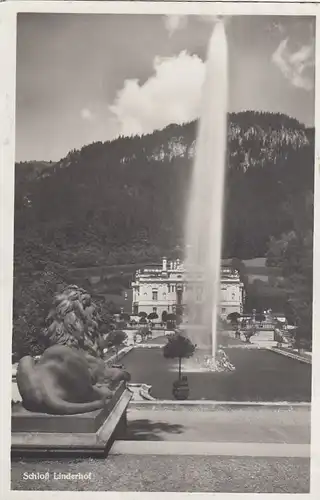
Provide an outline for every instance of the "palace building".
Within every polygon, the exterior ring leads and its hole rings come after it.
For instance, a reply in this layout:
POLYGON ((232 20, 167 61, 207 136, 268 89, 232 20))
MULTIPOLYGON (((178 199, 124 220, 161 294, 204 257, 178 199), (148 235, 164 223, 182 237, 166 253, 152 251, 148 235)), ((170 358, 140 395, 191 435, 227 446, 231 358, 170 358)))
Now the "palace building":
MULTIPOLYGON (((166 258, 163 257, 162 266, 146 268, 142 270, 137 271, 132 285, 133 295, 132 312, 135 316, 141 312, 149 314, 155 311, 160 319, 163 312, 172 313, 176 311, 177 306, 184 306, 184 293, 191 288, 195 296, 196 301, 201 301, 202 291, 202 284, 203 279, 200 272, 193 276, 192 283, 190 280, 186 281, 186 272, 182 263, 178 260, 169 263, 166 258)), ((235 312, 242 314, 243 310, 244 296, 244 288, 238 272, 229 267, 221 267, 221 274, 220 315, 225 320, 230 313, 235 312)))

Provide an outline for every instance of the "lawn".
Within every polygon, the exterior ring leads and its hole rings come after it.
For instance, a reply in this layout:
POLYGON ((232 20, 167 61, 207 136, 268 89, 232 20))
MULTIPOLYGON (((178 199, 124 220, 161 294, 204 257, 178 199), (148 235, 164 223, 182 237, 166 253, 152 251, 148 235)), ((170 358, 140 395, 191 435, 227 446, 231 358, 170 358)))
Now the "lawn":
MULTIPOLYGON (((228 356, 237 369, 233 372, 221 373, 196 373, 187 373, 189 382, 190 392, 189 399, 193 400, 242 401, 268 401, 309 402, 311 398, 311 365, 306 364, 298 361, 264 349, 226 348, 228 356)), ((136 348, 131 351, 122 361, 125 367, 131 374, 133 383, 146 383, 152 386, 152 395, 158 399, 173 399, 171 391, 173 382, 177 377, 176 371, 178 364, 177 360, 164 359, 161 348, 148 349, 136 348)))

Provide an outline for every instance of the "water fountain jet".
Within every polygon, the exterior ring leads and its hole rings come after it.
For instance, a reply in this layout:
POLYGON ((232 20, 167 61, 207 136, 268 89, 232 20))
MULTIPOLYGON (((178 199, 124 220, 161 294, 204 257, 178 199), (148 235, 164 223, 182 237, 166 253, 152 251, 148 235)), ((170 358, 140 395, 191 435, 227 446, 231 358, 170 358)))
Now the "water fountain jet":
POLYGON ((195 332, 192 326, 187 326, 187 335, 196 343, 202 347, 210 348, 211 358, 204 363, 213 369, 217 363, 216 357, 217 345, 217 323, 220 287, 221 251, 223 230, 224 188, 227 136, 228 74, 228 49, 224 21, 220 18, 216 20, 208 47, 205 79, 202 91, 202 102, 196 146, 196 153, 191 186, 185 234, 187 283, 193 285, 186 294, 187 315, 189 324, 195 322, 198 326, 195 332), (201 281, 202 297, 197 297, 193 291, 201 281))

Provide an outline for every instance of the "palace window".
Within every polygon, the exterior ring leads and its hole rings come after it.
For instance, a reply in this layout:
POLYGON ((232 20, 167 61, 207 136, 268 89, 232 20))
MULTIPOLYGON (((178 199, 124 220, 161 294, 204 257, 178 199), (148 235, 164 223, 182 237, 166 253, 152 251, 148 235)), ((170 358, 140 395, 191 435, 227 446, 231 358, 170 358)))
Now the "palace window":
POLYGON ((156 291, 152 291, 152 299, 153 301, 157 301, 158 299, 158 292, 156 291))
POLYGON ((156 313, 157 313, 157 307, 153 307, 153 312, 156 313))

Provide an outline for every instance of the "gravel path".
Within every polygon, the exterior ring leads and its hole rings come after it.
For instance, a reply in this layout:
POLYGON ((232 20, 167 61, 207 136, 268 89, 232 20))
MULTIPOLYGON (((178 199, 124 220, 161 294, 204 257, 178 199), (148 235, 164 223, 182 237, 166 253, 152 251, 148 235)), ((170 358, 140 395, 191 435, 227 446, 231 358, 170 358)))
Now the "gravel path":
POLYGON ((180 491, 189 492, 292 493, 309 493, 309 459, 241 458, 230 458, 191 456, 136 456, 111 456, 106 459, 96 460, 90 459, 74 460, 44 461, 20 461, 12 464, 12 489, 23 490, 100 491, 113 491, 176 492, 180 491), (49 472, 49 480, 38 480, 24 479, 23 474, 32 472, 49 472), (58 473, 70 473, 77 473, 88 474, 91 478, 81 479, 61 479, 58 473), (54 479, 53 473, 57 473, 57 479, 54 479))

